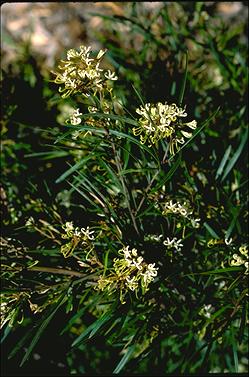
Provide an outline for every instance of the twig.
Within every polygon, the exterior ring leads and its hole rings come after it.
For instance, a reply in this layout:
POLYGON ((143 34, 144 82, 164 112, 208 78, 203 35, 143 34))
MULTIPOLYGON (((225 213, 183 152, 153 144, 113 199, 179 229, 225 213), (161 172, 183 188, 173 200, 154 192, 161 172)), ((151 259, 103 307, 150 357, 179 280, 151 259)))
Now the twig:
POLYGON ((49 273, 58 274, 66 275, 80 277, 84 277, 85 275, 83 273, 71 270, 57 268, 47 267, 39 267, 33 266, 35 267, 28 268, 28 270, 41 272, 45 272, 49 273))

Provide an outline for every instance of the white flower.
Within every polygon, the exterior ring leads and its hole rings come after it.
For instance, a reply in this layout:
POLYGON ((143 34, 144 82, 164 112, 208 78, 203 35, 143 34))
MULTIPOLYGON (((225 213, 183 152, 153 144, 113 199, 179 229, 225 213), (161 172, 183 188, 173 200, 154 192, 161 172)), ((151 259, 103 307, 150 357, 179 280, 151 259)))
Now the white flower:
POLYGON ((155 263, 151 264, 148 264, 148 270, 151 276, 153 277, 157 276, 157 272, 158 268, 155 267, 155 263))
POLYGON ((243 245, 239 248, 239 252, 243 255, 247 257, 248 257, 248 249, 246 245, 243 245))
POLYGON ((133 276, 131 279, 128 275, 126 278, 126 284, 129 289, 133 291, 138 288, 138 282, 136 278, 136 276, 133 276))
POLYGON ((181 251, 182 247, 183 247, 182 240, 182 239, 177 240, 177 239, 175 236, 174 238, 170 240, 170 239, 168 236, 167 239, 163 241, 163 244, 169 248, 173 248, 177 251, 181 251))
POLYGON ((188 208, 187 207, 187 203, 185 202, 184 201, 183 205, 179 202, 173 203, 173 201, 171 200, 164 203, 164 208, 162 212, 163 215, 167 215, 170 213, 178 214, 189 220, 193 228, 199 228, 200 226, 199 221, 200 223, 200 218, 196 218, 195 220, 192 216, 193 212, 188 208))
POLYGON ((232 242, 232 238, 229 239, 225 238, 225 243, 226 245, 230 245, 232 242))
POLYGON ((204 305, 200 311, 199 313, 205 317, 208 318, 210 318, 212 313, 214 310, 213 306, 210 304, 206 304, 208 305, 204 305))
MULTIPOLYGON (((100 50, 97 57, 90 57, 91 47, 80 46, 80 51, 71 48, 67 53, 67 60, 62 60, 60 65, 58 67, 61 72, 54 72, 56 75, 54 82, 60 85, 62 85, 59 90, 62 94, 62 97, 65 98, 75 93, 80 92, 84 97, 89 97, 91 93, 97 94, 96 93, 107 88, 106 84, 106 79, 113 80, 117 80, 117 76, 109 70, 104 74, 100 66, 101 61, 106 50, 100 50)), ((73 119, 73 126, 78 124, 79 120, 73 119)))
POLYGON ((107 52, 106 48, 105 50, 100 50, 97 56, 97 59, 101 59, 103 55, 107 52))
POLYGON ((104 75, 107 79, 112 80, 114 81, 118 79, 118 78, 115 74, 115 72, 111 72, 109 69, 108 71, 104 73, 104 75))
POLYGON ((81 122, 82 121, 80 117, 83 114, 81 113, 80 112, 78 107, 77 109, 73 111, 73 113, 70 118, 70 123, 73 125, 79 125, 81 122))
POLYGON ((199 222, 200 222, 201 219, 199 218, 195 218, 197 219, 191 219, 191 225, 195 228, 199 228, 200 226, 199 222))
POLYGON ((72 221, 70 222, 66 222, 65 225, 62 226, 62 227, 66 232, 70 232, 74 230, 73 222, 72 221))
POLYGON ((191 128, 192 129, 196 129, 197 125, 197 124, 196 120, 194 120, 192 121, 184 124, 187 126, 191 128))
POLYGON ((31 217, 33 216, 29 217, 25 224, 25 226, 30 227, 32 227, 34 225, 35 221, 33 217, 31 217))
POLYGON ((86 229, 85 228, 81 228, 81 230, 80 231, 83 236, 90 240, 94 240, 94 231, 90 231, 90 229, 88 225, 86 229))

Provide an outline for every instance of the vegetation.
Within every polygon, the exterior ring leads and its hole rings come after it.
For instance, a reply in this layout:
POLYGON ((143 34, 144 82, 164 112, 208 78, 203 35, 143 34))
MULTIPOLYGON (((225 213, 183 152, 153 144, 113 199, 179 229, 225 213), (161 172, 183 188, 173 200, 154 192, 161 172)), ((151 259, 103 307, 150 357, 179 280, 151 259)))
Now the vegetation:
MULTIPOLYGON (((2 290, 1 296, 2 336, 3 347, 12 364, 21 367, 15 371, 16 375, 58 373, 52 366, 61 364, 61 374, 154 374, 222 372, 246 372, 248 365, 248 302, 248 213, 247 142, 248 136, 246 103, 247 93, 247 53, 245 22, 226 23, 217 16, 208 13, 208 7, 202 2, 191 3, 173 2, 148 11, 139 3, 126 3, 124 16, 95 15, 104 20, 104 30, 95 37, 105 46, 98 52, 87 46, 72 46, 52 72, 46 71, 25 45, 19 59, 2 72, 3 101, 1 166, 2 170, 1 198, 2 202, 1 268, 2 290), (44 371, 34 369, 34 360, 41 354, 44 371)), ((11 374, 11 366, 6 366, 6 375, 11 374)))

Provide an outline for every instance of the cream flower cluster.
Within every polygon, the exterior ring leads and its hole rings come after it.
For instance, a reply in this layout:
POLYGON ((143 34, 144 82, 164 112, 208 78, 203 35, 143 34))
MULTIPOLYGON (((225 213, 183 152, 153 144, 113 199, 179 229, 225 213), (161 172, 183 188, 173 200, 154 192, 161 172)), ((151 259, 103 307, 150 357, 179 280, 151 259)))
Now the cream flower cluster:
POLYGON ((111 291, 114 289, 120 289, 120 298, 122 303, 124 303, 123 296, 128 290, 135 291, 137 292, 141 285, 142 293, 145 293, 148 289, 149 284, 154 280, 157 275, 158 268, 155 267, 155 263, 147 264, 144 260, 142 256, 138 256, 137 249, 133 248, 131 249, 127 246, 119 250, 119 254, 123 257, 114 259, 114 273, 106 277, 102 276, 98 281, 97 289, 111 291))
POLYGON ((91 242, 95 239, 94 235, 94 231, 91 231, 89 227, 85 228, 74 227, 72 220, 71 222, 66 222, 62 227, 65 232, 65 233, 60 236, 64 239, 71 240, 65 244, 61 246, 61 251, 64 257, 66 258, 72 255, 72 254, 74 250, 79 244, 84 245, 85 249, 86 250, 91 249, 91 242))
POLYGON ((199 228, 200 226, 200 218, 194 218, 192 217, 193 211, 189 210, 187 207, 186 202, 185 202, 182 204, 179 202, 172 203, 174 202, 171 200, 164 203, 164 208, 162 213, 163 215, 167 215, 171 213, 173 214, 177 214, 181 216, 182 216, 190 221, 192 226, 195 228, 199 228))
POLYGON ((248 252, 248 248, 246 245, 242 245, 239 249, 239 253, 241 254, 233 254, 233 258, 230 263, 232 267, 233 266, 239 266, 244 265, 244 266, 246 269, 245 274, 248 274, 249 272, 248 252))
POLYGON ((100 63, 107 50, 100 50, 97 56, 94 58, 90 56, 91 47, 80 46, 80 51, 71 48, 67 53, 67 61, 62 60, 58 68, 62 72, 56 73, 55 83, 62 85, 59 90, 62 94, 62 97, 65 98, 73 94, 78 92, 82 93, 85 97, 89 97, 92 93, 96 93, 108 88, 107 82, 108 80, 112 81, 117 80, 117 76, 109 70, 105 71, 100 68, 100 63))
POLYGON ((68 239, 73 237, 74 236, 78 237, 85 241, 88 240, 92 241, 93 239, 94 241, 94 231, 90 231, 90 229, 88 225, 87 228, 82 228, 76 227, 75 229, 72 220, 71 222, 67 222, 61 227, 65 230, 65 234, 62 235, 63 240, 64 239, 68 239))
POLYGON ((175 104, 163 104, 160 102, 156 104, 146 103, 144 107, 140 106, 136 111, 141 116, 138 121, 138 125, 132 129, 135 136, 140 135, 140 140, 143 144, 147 142, 150 147, 153 144, 157 144, 159 140, 166 139, 169 143, 169 149, 171 154, 175 154, 175 149, 178 150, 180 144, 184 144, 185 138, 189 139, 192 135, 192 130, 196 129, 198 123, 194 120, 183 124, 182 119, 188 116, 184 108, 179 107, 175 104))
POLYGON ((148 286, 154 279, 157 275, 158 268, 155 267, 155 263, 151 264, 147 264, 141 256, 138 256, 137 249, 134 248, 130 250, 129 246, 127 246, 122 249, 118 252, 124 257, 121 259, 114 259, 114 268, 117 275, 123 276, 124 269, 125 271, 125 279, 127 288, 134 290, 138 288, 139 280, 143 289, 146 291, 148 290, 148 286))

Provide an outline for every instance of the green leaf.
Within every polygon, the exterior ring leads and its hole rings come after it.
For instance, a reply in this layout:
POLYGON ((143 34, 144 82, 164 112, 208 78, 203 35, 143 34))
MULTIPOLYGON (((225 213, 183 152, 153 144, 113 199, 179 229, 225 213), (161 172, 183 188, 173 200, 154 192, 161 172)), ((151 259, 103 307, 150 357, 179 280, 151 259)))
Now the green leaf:
POLYGON ((123 192, 123 189, 120 181, 117 175, 108 163, 106 163, 103 159, 99 159, 98 161, 100 165, 101 166, 106 170, 113 183, 114 184, 115 184, 117 188, 118 188, 120 192, 123 192))
POLYGON ((45 157, 42 159, 46 160, 47 159, 51 159, 63 157, 68 156, 68 151, 51 151, 47 152, 41 152, 26 154, 24 155, 25 159, 27 157, 45 157))
POLYGON ((32 333, 31 331, 28 331, 17 343, 10 353, 8 357, 8 359, 10 359, 15 356, 15 355, 19 350, 19 349, 23 347, 27 339, 29 339, 31 337, 32 333))
POLYGON ((223 181, 227 176, 234 166, 240 156, 240 155, 242 152, 246 142, 248 138, 248 130, 247 128, 241 140, 241 142, 237 150, 234 154, 230 161, 229 162, 225 171, 222 177, 221 181, 223 181))
POLYGON ((220 109, 220 106, 219 106, 210 117, 206 120, 198 127, 196 131, 193 135, 175 154, 175 155, 171 156, 168 161, 171 161, 174 157, 174 156, 187 146, 202 130, 216 115, 220 109))
POLYGON ((90 153, 90 154, 78 162, 74 165, 72 166, 66 171, 58 178, 56 179, 55 183, 59 183, 66 179, 67 177, 76 171, 84 165, 85 165, 87 161, 91 159, 93 155, 93 152, 90 153))
POLYGON ((3 343, 5 339, 6 339, 10 332, 11 332, 12 328, 7 324, 4 330, 4 333, 2 337, 1 338, 1 343, 3 343))
POLYGON ((210 225, 205 222, 203 225, 204 225, 204 226, 210 234, 211 236, 217 239, 219 239, 219 236, 217 234, 210 225))
POLYGON ((234 227, 235 227, 237 220, 238 217, 240 213, 241 209, 241 207, 236 207, 233 212, 236 212, 233 214, 233 218, 229 226, 229 227, 226 232, 225 237, 227 239, 229 238, 232 233, 234 227))
POLYGON ((145 103, 142 97, 134 85, 132 85, 132 87, 134 90, 136 94, 143 106, 145 106, 145 103))
POLYGON ((136 347, 136 344, 133 344, 127 349, 126 353, 125 353, 116 367, 113 372, 113 374, 117 374, 122 370, 129 360, 133 353, 136 347))
POLYGON ((176 160, 170 168, 170 169, 165 176, 166 177, 161 177, 160 181, 159 182, 151 191, 151 193, 157 192, 160 188, 161 187, 168 181, 169 181, 174 174, 178 168, 181 162, 181 156, 178 156, 177 160, 176 160))
POLYGON ((128 168, 127 167, 129 162, 129 160, 131 153, 130 154, 131 149, 131 145, 129 141, 127 141, 123 149, 123 154, 124 166, 124 170, 128 168))
POLYGON ((239 344, 241 344, 243 339, 244 331, 246 323, 247 310, 246 309, 246 303, 244 303, 242 310, 242 314, 241 316, 239 332, 238 339, 239 344))
POLYGON ((217 274, 230 272, 239 271, 240 271, 244 268, 239 266, 233 266, 235 267, 230 267, 224 268, 213 270, 202 272, 193 273, 185 275, 183 276, 200 275, 204 275, 217 274))
POLYGON ((106 322, 110 320, 110 319, 113 315, 113 314, 109 312, 107 313, 106 313, 93 323, 84 331, 76 338, 72 344, 72 348, 73 347, 77 345, 83 341, 86 337, 90 338, 94 336, 98 331, 106 322))
POLYGON ((188 64, 188 51, 186 51, 186 53, 185 70, 183 80, 181 87, 179 98, 179 105, 182 106, 182 104, 184 96, 186 85, 187 78, 188 64))
POLYGON ((50 314, 42 321, 40 326, 38 330, 32 340, 21 362, 20 366, 24 366, 23 365, 27 360, 29 357, 35 346, 39 340, 41 335, 46 328, 53 317, 57 311, 67 300, 67 296, 66 296, 63 294, 58 301, 50 314))
MULTIPOLYGON (((109 118, 113 120, 118 120, 122 122, 130 124, 135 126, 137 125, 137 121, 123 116, 111 114, 102 113, 96 112, 97 113, 84 114, 80 117, 84 119, 85 118, 93 117, 94 118, 100 118, 100 119, 104 118, 108 119, 109 118)), ((78 127, 77 128, 78 130, 78 127)))
POLYGON ((217 179, 222 173, 225 165, 227 161, 231 151, 231 145, 229 145, 225 152, 223 157, 221 161, 218 169, 216 175, 215 179, 217 179))

